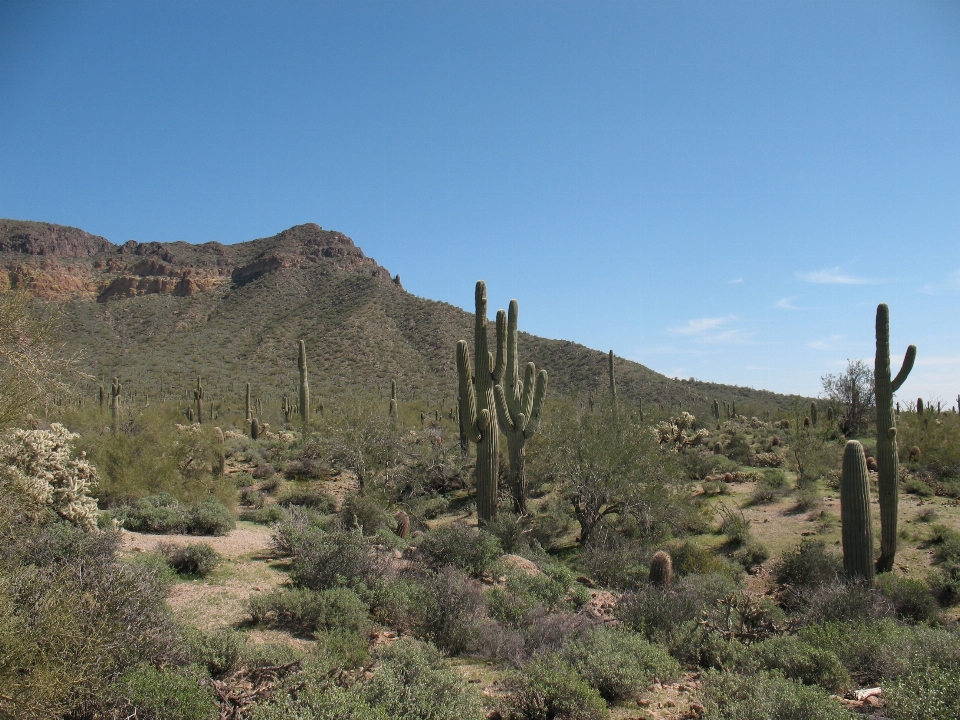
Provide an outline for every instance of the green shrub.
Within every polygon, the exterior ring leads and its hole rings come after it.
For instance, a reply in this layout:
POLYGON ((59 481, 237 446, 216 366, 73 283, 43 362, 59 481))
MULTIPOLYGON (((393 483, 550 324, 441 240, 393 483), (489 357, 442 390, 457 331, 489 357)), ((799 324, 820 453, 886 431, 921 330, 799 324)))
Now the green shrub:
POLYGON ((148 664, 141 664, 123 674, 114 685, 112 695, 118 699, 114 701, 116 717, 135 717, 140 720, 217 720, 218 709, 211 692, 199 684, 199 675, 172 668, 158 669, 148 664))
POLYGON ((369 492, 363 495, 357 494, 350 495, 346 500, 340 514, 341 523, 347 528, 359 527, 366 536, 375 535, 382 529, 393 528, 395 524, 393 517, 387 512, 385 502, 369 492))
POLYGON ((892 573, 884 573, 877 578, 877 585, 879 589, 893 604, 895 612, 899 618, 917 622, 937 622, 939 618, 939 609, 936 601, 927 586, 919 581, 897 576, 892 573))
POLYGON ((235 522, 228 508, 215 498, 209 498, 191 505, 183 505, 170 494, 160 494, 141 498, 132 506, 120 506, 113 512, 124 528, 131 531, 150 533, 182 533, 202 535, 223 535, 235 526, 235 522))
POLYGON ((836 654, 828 650, 815 647, 793 635, 786 635, 769 638, 750 647, 748 665, 751 661, 766 670, 779 670, 785 677, 810 685, 818 685, 833 692, 839 692, 848 687, 851 679, 836 654))
POLYGON ((928 542, 933 546, 935 559, 939 562, 960 562, 960 532, 944 525, 940 524, 935 524, 930 529, 930 537, 928 542))
POLYGON ((383 647, 378 656, 380 667, 361 691, 370 706, 383 709, 391 720, 438 720, 445 718, 460 720, 480 720, 484 715, 479 693, 465 682, 459 672, 448 664, 438 651, 430 645, 404 639, 383 647))
POLYGON ((528 518, 521 518, 509 511, 503 510, 484 526, 485 531, 496 537, 504 553, 517 554, 522 554, 530 550, 530 527, 528 518))
POLYGON ((340 586, 357 587, 362 584, 371 585, 381 573, 381 563, 373 553, 368 541, 358 533, 339 531, 326 532, 317 528, 309 528, 293 536, 292 544, 293 559, 290 576, 295 585, 315 590, 321 590, 340 586))
POLYGON ((335 686, 305 683, 295 694, 287 692, 276 694, 269 704, 258 704, 250 711, 249 720, 389 720, 383 708, 372 708, 357 689, 348 690, 335 686))
POLYGON ((814 481, 809 481, 798 484, 796 491, 796 502, 793 509, 798 512, 806 512, 812 510, 821 506, 823 502, 822 494, 814 481))
POLYGON ((294 553, 296 539, 303 533, 307 531, 322 531, 325 525, 323 515, 313 510, 294 505, 282 509, 283 515, 273 528, 271 539, 274 550, 278 555, 288 556, 294 553))
POLYGON ((230 628, 223 628, 208 632, 192 628, 186 628, 183 633, 191 661, 203 668, 213 677, 218 677, 228 674, 238 667, 243 654, 244 641, 241 634, 230 628))
POLYGON ((960 601, 960 561, 949 561, 942 564, 930 572, 928 579, 932 594, 944 605, 952 605, 960 601))
POLYGON ((796 588, 809 587, 833 582, 842 572, 842 559, 835 553, 828 551, 824 542, 820 540, 803 539, 795 550, 784 554, 776 568, 777 580, 783 584, 790 584, 796 588))
POLYGON ((343 586, 320 591, 303 588, 295 588, 287 590, 276 590, 270 593, 250 595, 247 608, 254 623, 286 629, 296 633, 305 634, 318 631, 341 630, 363 634, 369 632, 370 620, 367 606, 355 592, 343 586))
POLYGON ((887 701, 886 713, 896 720, 956 720, 960 715, 960 666, 950 669, 920 662, 913 667, 910 672, 884 686, 884 696, 887 701))
POLYGON ((673 569, 678 578, 688 575, 709 575, 713 574, 734 576, 738 572, 732 566, 710 549, 688 540, 672 544, 667 548, 673 561, 673 569))
POLYGON ((800 624, 809 624, 839 620, 858 620, 891 616, 895 613, 893 603, 878 590, 864 583, 838 579, 830 583, 816 586, 801 588, 785 596, 784 601, 787 608, 797 612, 802 616, 800 624))
POLYGON ((320 490, 310 489, 292 489, 277 500, 278 504, 283 507, 288 508, 292 506, 297 506, 312 509, 323 514, 327 514, 333 511, 333 499, 327 494, 320 490))
POLYGON ((636 695, 654 678, 665 682, 680 674, 680 666, 664 649, 647 641, 640 635, 623 630, 600 627, 589 632, 581 639, 573 641, 563 649, 562 656, 580 675, 592 687, 606 700, 622 700, 636 695))
POLYGON ((247 521, 266 525, 280 522, 284 517, 284 511, 282 507, 276 504, 271 504, 264 507, 253 509, 246 509, 240 512, 240 520, 247 521))
POLYGON ((751 568, 760 565, 766 561, 770 556, 769 549, 759 541, 751 540, 744 545, 736 550, 732 555, 732 559, 737 562, 745 568, 751 568))
POLYGON ((706 720, 849 720, 850 715, 837 700, 831 698, 825 690, 791 681, 774 672, 761 672, 747 676, 729 672, 708 671, 704 676, 704 703, 706 720))
POLYGON ((420 597, 421 604, 415 621, 416 635, 430 642, 445 652, 454 655, 467 650, 476 640, 479 635, 478 619, 484 607, 483 591, 462 571, 447 565, 436 573, 430 573, 421 579, 422 593, 420 597))
POLYGON ((180 575, 190 575, 203 577, 209 574, 221 564, 223 558, 208 543, 198 543, 185 546, 165 543, 161 543, 157 548, 163 556, 170 567, 180 575))
POLYGON ((581 553, 580 560, 587 575, 601 586, 624 590, 633 589, 645 584, 649 576, 649 567, 643 560, 649 560, 649 552, 637 541, 632 541, 612 532, 607 538, 595 538, 581 553))
POLYGON ((604 720, 609 717, 609 713, 599 692, 590 686, 573 667, 556 654, 549 654, 536 658, 526 664, 508 680, 506 687, 508 694, 507 703, 513 715, 521 720, 552 720, 557 717, 572 720, 604 720))
POLYGON ((452 565, 465 571, 474 576, 479 576, 490 570, 493 564, 499 557, 501 553, 499 542, 495 536, 483 530, 474 530, 464 525, 455 523, 432 530, 421 539, 419 548, 428 564, 435 568, 452 565))
POLYGON ((922 497, 932 497, 935 493, 934 489, 927 483, 916 477, 909 477, 904 486, 904 492, 922 497))

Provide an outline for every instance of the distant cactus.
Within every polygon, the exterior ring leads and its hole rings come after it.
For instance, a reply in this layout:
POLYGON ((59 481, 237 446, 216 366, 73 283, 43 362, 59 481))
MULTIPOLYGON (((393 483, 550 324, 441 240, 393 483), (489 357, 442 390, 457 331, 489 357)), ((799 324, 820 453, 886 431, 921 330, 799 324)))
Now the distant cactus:
POLYGON ((922 415, 923 413, 923 403, 922 398, 918 398, 917 401, 916 407, 916 411, 918 415, 922 415))
POLYGON ((281 409, 284 419, 285 424, 289 424, 294 410, 293 404, 287 394, 284 394, 282 398, 281 409))
POLYGON ((921 449, 917 446, 912 446, 908 452, 908 456, 910 460, 914 461, 918 461, 922 458, 922 454, 921 449))
POLYGON ((303 423, 308 423, 310 415, 310 392, 308 378, 307 357, 305 344, 304 340, 299 340, 298 364, 299 372, 299 387, 300 415, 303 423))
POLYGON ((537 432, 547 387, 548 378, 545 370, 537 371, 535 364, 531 362, 526 364, 523 382, 519 377, 518 342, 518 302, 512 299, 509 304, 506 343, 506 366, 502 381, 493 388, 499 424, 507 438, 510 467, 510 480, 515 512, 522 515, 526 513, 525 443, 537 432))
POLYGON ((713 452, 717 455, 721 455, 723 451, 723 447, 721 441, 720 443, 719 441, 714 444, 713 448, 713 452))
POLYGON ((499 430, 493 388, 503 378, 506 332, 506 315, 502 310, 497 312, 496 358, 488 351, 487 334, 487 296, 485 283, 481 280, 476 283, 475 298, 476 311, 475 316, 474 361, 471 366, 468 346, 465 340, 458 341, 456 354, 459 384, 459 406, 463 429, 467 438, 477 445, 476 478, 478 520, 482 525, 494 518, 497 508, 497 480, 499 469, 499 430))
POLYGON ((249 382, 246 385, 246 401, 245 418, 248 423, 252 420, 253 416, 252 412, 251 393, 251 386, 249 382))
POLYGON ((815 428, 818 424, 818 408, 816 402, 811 402, 810 412, 810 416, 812 424, 815 428))
POLYGON ((261 425, 258 419, 255 417, 251 419, 250 428, 251 438, 254 440, 258 440, 262 430, 261 425))
POLYGON ((738 415, 735 401, 733 402, 732 403, 732 413, 733 417, 737 417, 737 415, 738 415))
POLYGON ((843 456, 840 495, 841 503, 842 543, 845 574, 851 579, 862 580, 872 583, 874 577, 872 524, 871 519, 869 485, 866 460, 862 445, 858 441, 852 440, 846 444, 843 456))
POLYGON ((804 417, 803 422, 803 424, 802 422, 804 428, 809 428, 811 425, 811 418, 809 417, 804 417))
POLYGON ((99 385, 98 392, 99 405, 101 412, 105 405, 105 393, 103 385, 99 385))
POLYGON ((670 554, 664 551, 659 551, 654 554, 651 560, 650 566, 649 579, 650 584, 664 588, 668 588, 672 585, 673 573, 672 560, 670 554))
POLYGON ((397 394, 397 385, 395 380, 391 380, 391 395, 389 405, 389 416, 394 419, 398 417, 397 394))
POLYGON ((889 307, 882 303, 877 307, 876 322, 876 351, 874 380, 877 417, 877 455, 881 530, 881 553, 876 566, 877 572, 886 572, 892 570, 897 544, 898 485, 899 467, 896 438, 896 427, 893 406, 893 395, 907 378, 913 366, 916 355, 916 346, 909 345, 901 367, 896 377, 891 380, 889 336, 889 307))
POLYGON ((120 412, 122 385, 116 376, 114 377, 111 389, 111 407, 113 423, 113 429, 115 433, 119 430, 120 422, 120 412))
POLYGON ((609 384, 611 400, 615 412, 617 408, 617 393, 615 375, 615 362, 614 364, 615 357, 612 349, 609 351, 608 360, 609 384))
POLYGON ((220 427, 215 427, 214 432, 217 443, 216 451, 217 465, 215 469, 215 474, 219 477, 225 476, 226 472, 226 461, 225 438, 223 431, 220 427))
POLYGON ((397 523, 396 535, 405 540, 408 536, 410 528, 410 519, 408 514, 404 511, 400 510, 394 516, 397 523))
POLYGON ((832 406, 828 406, 826 415, 827 417, 828 422, 833 422, 834 418, 834 410, 832 406))
POLYGON ((713 402, 713 415, 715 419, 719 420, 721 416, 720 415, 720 409, 719 402, 715 399, 713 402))
POLYGON ((197 422, 203 425, 203 400, 205 392, 201 383, 201 377, 198 375, 197 382, 197 387, 193 392, 197 410, 196 413, 197 422))
POLYGON ((775 447, 779 447, 781 445, 781 441, 779 437, 780 436, 774 436, 771 440, 771 446, 775 447))

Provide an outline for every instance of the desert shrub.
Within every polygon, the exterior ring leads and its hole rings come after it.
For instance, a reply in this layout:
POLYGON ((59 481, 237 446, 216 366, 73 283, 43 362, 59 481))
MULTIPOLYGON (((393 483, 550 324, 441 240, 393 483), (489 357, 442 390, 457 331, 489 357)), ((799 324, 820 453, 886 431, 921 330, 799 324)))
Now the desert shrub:
POLYGON ((333 499, 321 490, 300 488, 302 489, 292 489, 277 500, 278 504, 286 508, 293 506, 298 506, 312 509, 325 514, 332 512, 333 508, 333 499))
POLYGON ((282 507, 276 504, 272 504, 267 506, 255 509, 246 509, 240 512, 240 520, 252 522, 265 525, 276 523, 280 521, 284 518, 284 511, 282 507))
POLYGON ((145 663, 125 672, 115 683, 110 694, 118 700, 113 701, 115 717, 134 717, 145 720, 216 720, 219 714, 213 695, 208 688, 202 687, 197 673, 171 668, 158 669, 145 663))
POLYGON ((274 525, 271 540, 274 550, 278 555, 286 556, 294 554, 295 543, 300 534, 309 531, 322 531, 325 523, 322 515, 314 510, 295 505, 282 509, 283 514, 279 521, 274 525))
POLYGON ((328 683, 315 683, 304 683, 295 693, 287 692, 276 693, 268 704, 257 704, 250 712, 248 720, 389 720, 383 708, 372 708, 357 689, 348 690, 328 683))
POLYGON ((886 714, 890 714, 893 720, 954 720, 960 716, 960 667, 949 669, 926 663, 918 663, 906 674, 884 686, 884 696, 887 700, 886 714))
POLYGON ((824 542, 820 540, 803 539, 795 550, 785 553, 776 567, 777 580, 783 584, 789 584, 797 588, 809 587, 829 583, 835 580, 842 572, 842 559, 835 553, 828 551, 824 542))
POLYGON ((310 527, 292 537, 292 552, 294 556, 290 576, 295 585, 315 590, 322 590, 340 586, 356 587, 361 584, 371 585, 381 573, 381 562, 374 554, 368 542, 363 536, 356 533, 336 530, 327 532, 315 527, 310 527))
POLYGON ((678 543, 671 544, 668 549, 673 561, 673 567, 677 576, 693 575, 727 574, 732 576, 736 574, 736 570, 710 549, 701 546, 693 541, 686 540, 678 543))
POLYGON ((571 518, 569 505, 560 497, 553 495, 538 504, 537 510, 531 519, 531 539, 547 550, 553 548, 559 539, 566 534, 570 526, 571 518))
POLYGON ((347 528, 360 528, 365 535, 375 535, 382 529, 392 528, 395 524, 392 516, 387 512, 385 502, 369 492, 363 495, 357 494, 350 495, 346 500, 340 514, 341 523, 347 528))
POLYGON ((235 527, 235 522, 228 508, 215 498, 210 498, 185 506, 170 494, 160 494, 141 498, 132 506, 122 506, 115 509, 114 514, 125 529, 137 532, 154 533, 181 533, 203 535, 223 535, 235 527))
POLYGON ((859 619, 888 617, 894 614, 894 604, 878 590, 866 584, 839 578, 832 582, 820 585, 796 589, 792 593, 785 595, 784 605, 798 615, 801 624, 808 624, 838 620, 855 620, 859 619))
POLYGON ((393 577, 387 576, 381 578, 367 589, 361 591, 363 599, 368 603, 372 615, 376 622, 392 628, 401 633, 412 633, 422 622, 424 603, 423 597, 427 591, 415 577, 393 577))
POLYGON ((599 627, 587 632, 583 637, 568 644, 562 651, 562 657, 578 672, 580 676, 606 700, 622 700, 636 695, 655 678, 665 682, 680 674, 680 665, 661 647, 650 643, 638 634, 618 629, 599 627))
POLYGON ((928 523, 934 521, 938 516, 936 508, 931 506, 927 506, 920 509, 917 514, 917 521, 919 522, 928 523))
POLYGON ((939 608, 927 585, 919 581, 907 578, 899 577, 891 573, 884 573, 877 578, 877 585, 879 589, 893 604, 894 610, 899 618, 915 622, 937 622, 939 614, 939 608))
POLYGON ((904 485, 904 492, 922 497, 932 497, 935 493, 934 489, 928 483, 917 477, 909 477, 904 485))
POLYGON ((181 575, 205 576, 212 572, 223 560, 222 556, 218 553, 208 543, 198 543, 186 546, 166 543, 160 543, 158 549, 172 569, 181 575))
POLYGON ((508 694, 506 702, 514 716, 522 720, 552 720, 556 718, 568 718, 572 720, 604 720, 610 715, 600 694, 585 681, 573 667, 556 654, 548 654, 532 660, 525 665, 507 681, 506 687, 508 694))
POLYGON ((509 511, 501 510, 493 519, 485 524, 484 530, 497 538, 503 553, 516 554, 528 553, 530 549, 530 525, 526 518, 521 518, 509 511))
POLYGON ((718 506, 718 512, 720 516, 720 523, 719 530, 726 537, 729 544, 733 546, 738 546, 742 545, 749 539, 750 533, 750 521, 747 521, 742 511, 738 509, 733 510, 724 505, 718 506))
POLYGON ((426 519, 434 519, 447 512, 450 502, 447 498, 441 495, 435 495, 431 496, 424 496, 413 499, 409 501, 410 512, 414 515, 426 519))
POLYGON ((750 497, 751 504, 755 505, 768 504, 774 502, 778 496, 778 492, 773 488, 765 485, 761 483, 757 485, 750 497))
POLYGON ((435 568, 451 565, 466 571, 473 576, 479 576, 488 571, 501 554, 499 542, 495 536, 483 530, 477 531, 457 523, 432 530, 421 539, 419 548, 428 564, 435 568))
POLYGON ((748 540, 743 546, 736 549, 730 557, 746 569, 760 565, 768 559, 770 555, 768 548, 758 541, 748 540))
POLYGON ((928 578, 928 583, 934 596, 944 605, 953 605, 960 599, 960 561, 947 561, 931 571, 928 578))
POLYGON ((239 503, 243 506, 256 509, 264 507, 264 498, 261 492, 252 488, 246 488, 240 491, 240 495, 239 503))
POLYGON ((745 435, 738 433, 734 433, 723 449, 724 455, 730 459, 742 465, 749 465, 753 458, 754 453, 745 435))
POLYGON ((383 709, 391 720, 432 720, 442 718, 456 718, 460 720, 480 720, 484 715, 479 693, 465 682, 459 672, 448 664, 436 649, 429 645, 404 639, 384 647, 378 654, 380 667, 361 692, 371 706, 383 709))
POLYGON ((705 719, 710 720, 843 720, 851 717, 838 701, 830 697, 825 690, 792 681, 774 672, 761 672, 750 675, 741 675, 737 673, 709 671, 704 676, 704 693, 705 719))
POLYGON ((768 638, 751 646, 744 664, 749 665, 755 664, 761 669, 780 671, 786 678, 794 680, 810 685, 818 685, 833 692, 839 692, 849 685, 850 677, 837 656, 832 651, 816 647, 793 635, 785 635, 768 638))
POLYGON ((259 488, 262 493, 271 494, 280 486, 281 479, 278 475, 274 475, 265 479, 259 483, 259 488))
POLYGON ((466 650, 476 641, 480 631, 478 620, 485 606, 482 590, 462 571, 449 565, 434 573, 429 573, 420 580, 423 591, 421 598, 422 605, 416 623, 416 635, 432 643, 446 653, 458 654, 466 650))
POLYGON ((587 575, 602 586, 620 589, 632 589, 647 583, 649 568, 645 561, 649 561, 649 553, 638 541, 631 541, 615 533, 604 533, 594 537, 593 541, 581 552, 580 560, 587 575))
POLYGON ((254 623, 286 629, 296 633, 305 634, 320 631, 340 630, 362 634, 369 632, 370 620, 367 606, 356 593, 347 588, 340 587, 318 591, 302 588, 296 588, 251 595, 246 606, 254 623))
POLYGON ((141 662, 178 663, 183 655, 174 624, 164 601, 168 585, 156 570, 156 563, 127 563, 118 559, 119 534, 115 533, 87 533, 69 524, 59 521, 39 526, 25 525, 6 537, 0 555, 0 645, 3 649, 3 661, 0 665, 0 684, 4 688, 0 703, 0 716, 10 712, 16 717, 21 709, 19 701, 11 707, 9 698, 29 699, 38 716, 58 717, 106 701, 113 679, 141 662))
POLYGON ((257 480, 263 480, 272 477, 277 474, 277 470, 272 464, 264 462, 265 463, 258 463, 252 472, 252 477, 257 480))
POLYGON ((960 532, 942 524, 935 524, 930 529, 930 536, 928 542, 933 547, 935 559, 939 562, 960 562, 960 532))
POLYGON ((799 512, 807 512, 820 506, 823 502, 822 494, 814 481, 806 481, 798 484, 795 495, 796 499, 794 507, 794 511, 799 512))
POLYGON ((246 472, 238 472, 232 475, 232 477, 235 484, 238 489, 244 489, 251 488, 255 482, 252 476, 246 472))
POLYGON ((195 664, 205 669, 208 674, 215 678, 228 674, 238 667, 243 656, 244 644, 242 635, 231 628, 223 628, 208 632, 189 627, 184 629, 183 634, 190 660, 195 664))
POLYGON ((938 628, 905 625, 891 618, 882 618, 863 621, 836 621, 817 624, 801 629, 797 637, 816 647, 833 651, 837 655, 852 677, 862 686, 875 685, 906 674, 916 667, 928 663, 947 668, 960 668, 960 636, 954 631, 938 628))
MULTIPOLYGON (((529 575, 522 571, 510 569, 506 573, 506 585, 491 587, 487 592, 488 613, 494 618, 503 622, 516 622, 526 614, 539 606, 549 609, 555 609, 561 604, 566 595, 569 583, 561 582, 545 574, 529 575)), ((563 580, 569 579, 564 575, 563 580)))

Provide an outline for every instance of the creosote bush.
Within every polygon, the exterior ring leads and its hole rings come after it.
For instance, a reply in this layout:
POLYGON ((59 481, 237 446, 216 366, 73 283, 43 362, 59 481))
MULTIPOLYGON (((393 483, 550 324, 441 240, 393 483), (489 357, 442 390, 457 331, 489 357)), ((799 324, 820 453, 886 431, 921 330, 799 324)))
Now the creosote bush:
POLYGON ((167 563, 180 575, 207 576, 223 562, 222 556, 218 553, 208 543, 198 543, 184 546, 176 544, 161 543, 158 547, 159 552, 163 555, 167 563))
POLYGON ((423 537, 418 546, 426 561, 433 567, 438 568, 449 565, 459 568, 474 576, 479 576, 488 571, 501 554, 500 544, 495 536, 483 530, 477 530, 455 523, 434 529, 423 537))
POLYGON ((358 595, 348 588, 339 587, 318 591, 302 588, 296 588, 251 595, 248 601, 248 610, 254 623, 284 629, 300 634, 337 630, 364 635, 368 633, 370 626, 368 607, 358 595))
POLYGON ((223 535, 235 527, 235 521, 229 509, 215 498, 209 498, 186 506, 168 493, 143 497, 131 506, 120 506, 113 509, 114 516, 125 529, 136 532, 170 534, 223 535))
POLYGON ((569 718, 573 720, 607 720, 609 712, 599 692, 590 686, 571 665, 556 654, 548 654, 535 658, 527 663, 509 679, 506 685, 508 693, 507 704, 512 716, 522 720, 553 720, 557 718, 569 718))

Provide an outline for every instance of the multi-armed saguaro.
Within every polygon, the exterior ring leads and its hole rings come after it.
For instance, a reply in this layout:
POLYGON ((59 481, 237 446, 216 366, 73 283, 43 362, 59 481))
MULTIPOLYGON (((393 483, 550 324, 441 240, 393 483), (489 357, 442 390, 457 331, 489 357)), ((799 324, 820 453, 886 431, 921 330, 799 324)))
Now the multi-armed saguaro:
POLYGON ((310 411, 310 393, 308 380, 307 359, 305 344, 304 340, 299 340, 299 347, 298 365, 299 371, 299 396, 301 420, 305 423, 309 421, 310 411))
POLYGON ((534 362, 527 363, 523 381, 519 379, 518 342, 518 302, 512 299, 509 305, 506 345, 506 364, 503 382, 495 386, 494 393, 499 424, 507 438, 510 464, 510 479, 515 511, 519 514, 526 514, 526 489, 524 465, 526 440, 533 436, 538 428, 548 380, 546 371, 541 369, 538 374, 534 362))
POLYGON ((457 364, 459 380, 459 411, 467 438, 477 445, 476 477, 477 487, 477 508, 478 520, 483 525, 496 515, 497 481, 499 466, 499 431, 494 402, 494 387, 503 377, 506 325, 506 315, 502 310, 497 313, 497 345, 496 361, 488 350, 487 335, 487 297, 485 282, 480 279, 477 283, 475 294, 476 311, 475 318, 474 361, 472 369, 466 341, 460 340, 457 345, 457 364))
POLYGON ((841 508, 843 561, 845 574, 851 579, 872 582, 874 578, 874 553, 870 505, 869 481, 865 454, 862 446, 858 441, 850 440, 846 445, 843 456, 840 492, 841 508))
POLYGON ((885 572, 892 570, 896 550, 897 532, 899 461, 897 451, 895 419, 892 394, 897 391, 910 373, 916 357, 916 345, 908 346, 902 366, 895 378, 891 380, 889 336, 889 307, 882 303, 877 307, 876 322, 875 392, 877 416, 877 454, 879 495, 881 518, 881 554, 876 563, 876 571, 885 572))

